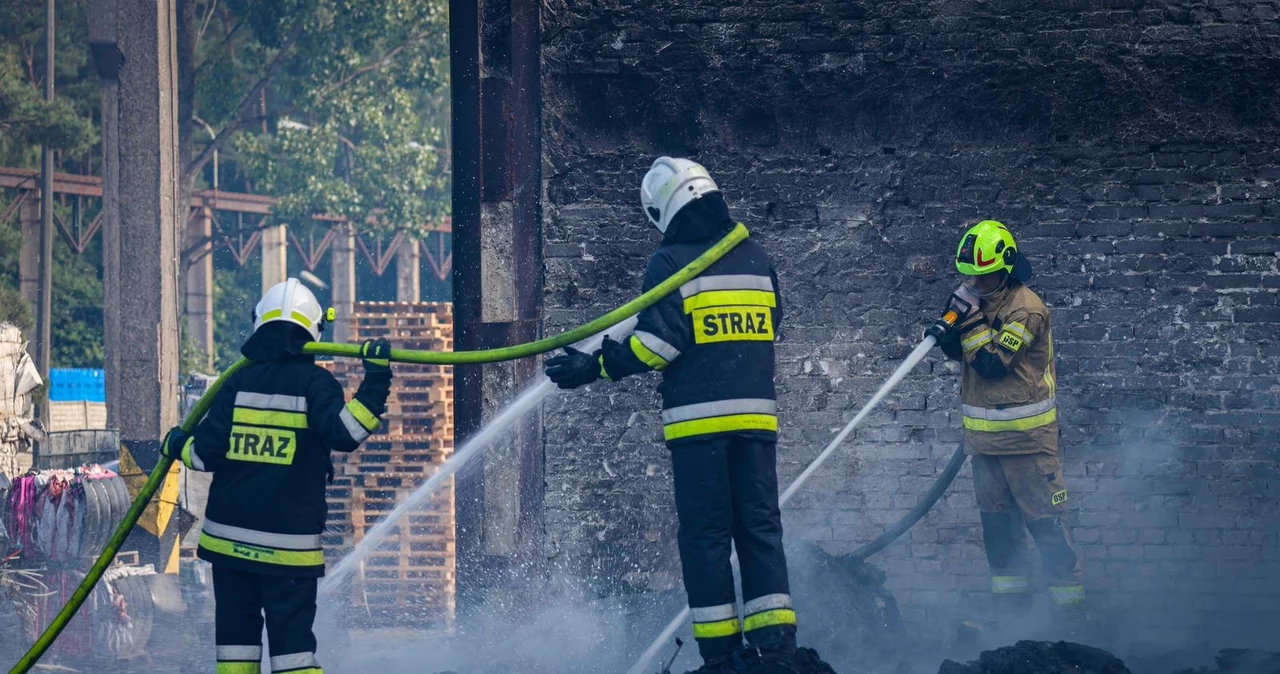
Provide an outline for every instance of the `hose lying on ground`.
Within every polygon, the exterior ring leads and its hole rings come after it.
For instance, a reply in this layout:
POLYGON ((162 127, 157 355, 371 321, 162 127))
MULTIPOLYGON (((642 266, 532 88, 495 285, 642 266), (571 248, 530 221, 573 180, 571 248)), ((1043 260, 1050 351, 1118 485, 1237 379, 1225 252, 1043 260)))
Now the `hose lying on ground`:
POLYGON ((892 526, 875 539, 854 551, 851 556, 862 561, 885 548, 910 529, 931 509, 950 486, 965 462, 966 456, 962 445, 954 451, 948 465, 938 477, 931 489, 926 493, 912 510, 907 513, 892 526))
MULTIPOLYGON (((749 236, 748 228, 739 224, 722 239, 692 262, 649 291, 618 308, 582 326, 558 335, 523 344, 493 349, 461 352, 439 352, 392 350, 391 360, 398 362, 434 364, 475 364, 501 362, 546 353, 581 341, 607 329, 643 311, 703 272, 749 236)), ((68 602, 8 674, 26 674, 49 648, 89 596, 92 590, 112 562, 168 473, 173 460, 162 456, 108 543, 68 602)), ((201 398, 183 423, 183 429, 192 433, 211 405, 216 394, 228 376, 250 362, 242 358, 220 376, 201 398)), ((303 348, 305 353, 347 357, 360 357, 360 345, 322 343, 310 343, 303 348)))

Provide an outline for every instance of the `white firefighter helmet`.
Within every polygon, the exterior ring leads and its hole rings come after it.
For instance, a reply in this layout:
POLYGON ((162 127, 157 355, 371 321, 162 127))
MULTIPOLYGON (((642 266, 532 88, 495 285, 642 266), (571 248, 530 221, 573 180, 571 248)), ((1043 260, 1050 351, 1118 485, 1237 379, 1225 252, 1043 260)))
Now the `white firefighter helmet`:
POLYGON ((273 321, 288 321, 305 328, 316 341, 320 339, 325 313, 314 294, 297 279, 292 277, 273 286, 266 291, 254 310, 254 330, 266 323, 273 321))
POLYGON ((720 190, 703 166, 690 160, 663 156, 657 159, 643 179, 640 192, 642 208, 649 219, 664 234, 670 223, 683 207, 706 195, 720 190))

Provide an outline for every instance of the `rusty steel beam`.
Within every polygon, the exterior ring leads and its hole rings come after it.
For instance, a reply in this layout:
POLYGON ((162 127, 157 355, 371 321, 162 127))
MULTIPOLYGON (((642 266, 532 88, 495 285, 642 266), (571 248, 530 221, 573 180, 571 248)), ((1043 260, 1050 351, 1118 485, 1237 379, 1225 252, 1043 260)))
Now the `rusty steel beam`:
MULTIPOLYGON (((452 139, 452 213, 456 227, 453 233, 455 345, 458 350, 482 349, 481 321, 482 309, 481 282, 481 155, 480 14, 477 0, 450 0, 451 133, 452 139)), ((462 606, 478 603, 484 582, 484 470, 476 470, 456 477, 457 601, 462 606)), ((455 369, 455 446, 459 446, 481 428, 483 420, 482 365, 457 365, 455 369)))
MULTIPOLYGON (((208 190, 198 190, 193 193, 192 206, 193 212, 206 207, 215 210, 260 215, 268 215, 272 206, 278 203, 276 199, 264 195, 208 190)), ((102 181, 101 177, 59 173, 54 173, 53 194, 102 198, 102 181)), ((0 167, 0 188, 39 191, 40 171, 8 167, 0 167)), ((434 226, 427 227, 429 231, 451 232, 452 226, 451 218, 446 217, 434 226)), ((315 220, 327 222, 341 222, 345 220, 331 216, 317 215, 315 220)))

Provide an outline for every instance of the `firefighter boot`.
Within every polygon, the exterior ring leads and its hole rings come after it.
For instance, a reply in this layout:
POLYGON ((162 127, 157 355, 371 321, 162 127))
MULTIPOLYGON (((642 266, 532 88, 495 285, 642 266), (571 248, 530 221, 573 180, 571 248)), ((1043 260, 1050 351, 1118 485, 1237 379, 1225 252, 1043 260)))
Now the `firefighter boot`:
POLYGON ((740 649, 729 653, 713 657, 704 657, 704 664, 693 673, 696 674, 745 674, 748 670, 748 662, 754 659, 754 653, 750 653, 745 649, 740 649))
POLYGON ((1033 602, 1033 595, 1028 591, 1002 593, 993 595, 993 605, 994 615, 989 627, 990 631, 1002 637, 1024 630, 1031 613, 1033 602))
POLYGON ((1056 626, 1069 640, 1078 641, 1087 637, 1088 620, 1085 589, 1082 580, 1081 564, 1075 551, 1069 525, 1063 517, 1054 517, 1029 522, 1027 526, 1042 556, 1042 565, 1049 580, 1049 592, 1053 607, 1053 614, 1056 626))

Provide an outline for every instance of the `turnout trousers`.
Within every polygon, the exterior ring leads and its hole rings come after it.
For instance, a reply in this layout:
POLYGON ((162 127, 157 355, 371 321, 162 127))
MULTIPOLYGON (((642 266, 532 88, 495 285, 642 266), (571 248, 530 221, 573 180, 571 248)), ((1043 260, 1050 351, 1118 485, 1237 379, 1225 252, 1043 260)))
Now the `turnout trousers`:
POLYGON ((323 674, 315 655, 317 641, 312 630, 317 608, 318 579, 271 576, 245 572, 214 563, 213 570, 217 664, 217 674, 261 674, 264 616, 271 656, 270 661, 272 674, 323 674))
POLYGON ((678 540, 684 583, 692 615, 694 634, 704 661, 722 658, 742 648, 744 635, 747 643, 763 652, 788 653, 796 648, 796 619, 790 596, 778 498, 775 441, 727 435, 670 444, 679 527, 678 540), (737 549, 742 582, 743 614, 739 618, 731 561, 731 548, 737 549))
POLYGON ((984 545, 992 575, 992 592, 1012 607, 1019 603, 1018 597, 1027 597, 1022 602, 1029 606, 1030 564, 1020 540, 1020 530, 1023 522, 1031 535, 1041 556, 1043 570, 1048 581, 1050 595, 1055 607, 1069 610, 1084 604, 1085 594, 1080 563, 1065 512, 1067 493, 1059 457, 1040 453, 1012 455, 972 455, 972 466, 976 499, 982 520, 984 545))

